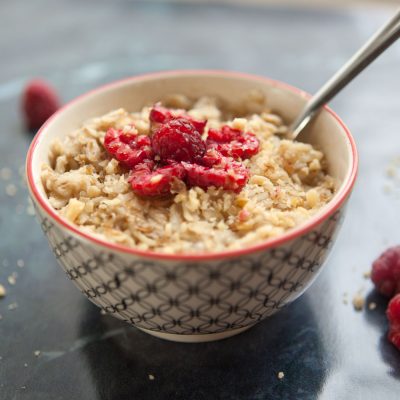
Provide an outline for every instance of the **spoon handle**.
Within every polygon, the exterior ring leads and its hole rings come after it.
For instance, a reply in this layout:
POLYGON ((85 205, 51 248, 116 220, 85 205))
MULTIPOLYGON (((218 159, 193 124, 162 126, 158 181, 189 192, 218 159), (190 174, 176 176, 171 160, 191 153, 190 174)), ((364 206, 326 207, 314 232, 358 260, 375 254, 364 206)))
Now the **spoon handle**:
POLYGON ((384 51, 400 37, 400 8, 393 17, 366 42, 350 59, 338 72, 334 74, 331 78, 307 103, 301 113, 292 124, 291 128, 292 136, 294 140, 299 134, 308 124, 321 107, 328 102, 342 89, 351 81, 384 51))

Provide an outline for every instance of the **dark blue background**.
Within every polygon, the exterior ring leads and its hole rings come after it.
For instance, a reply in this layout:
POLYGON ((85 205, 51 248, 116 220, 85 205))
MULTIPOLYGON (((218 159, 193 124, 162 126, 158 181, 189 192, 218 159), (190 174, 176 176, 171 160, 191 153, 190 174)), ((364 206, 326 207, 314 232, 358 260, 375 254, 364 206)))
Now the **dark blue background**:
POLYGON ((19 111, 19 95, 24 84, 30 77, 41 76, 51 81, 66 101, 102 83, 144 72, 180 68, 219 68, 255 73, 286 81, 313 93, 389 15, 389 11, 375 8, 319 11, 276 8, 171 5, 167 3, 115 1, 59 1, 43 0, 28 2, 1 2, 0 10, 0 168, 12 168, 11 181, 0 180, 0 281, 9 292, 0 302, 0 399, 60 400, 79 399, 323 399, 400 399, 400 353, 386 341, 385 301, 373 293, 371 284, 362 276, 376 256, 389 245, 400 243, 399 217, 400 187, 386 194, 384 186, 394 184, 384 174, 391 159, 400 155, 400 44, 395 45, 339 96, 332 105, 353 131, 360 151, 360 173, 343 229, 330 259, 319 279, 303 297, 273 317, 237 337, 220 342, 192 345, 165 342, 146 335, 108 316, 104 316, 75 289, 57 265, 34 218, 26 213, 27 193, 19 174, 32 136, 24 130, 19 111), (345 291, 350 299, 360 288, 378 308, 357 313, 342 301, 345 291), (12 182, 18 187, 16 197, 6 195, 6 186, 12 182), (9 285, 6 278, 16 271, 18 275, 16 285, 9 285), (19 307, 10 312, 8 305, 17 302, 19 307), (24 268, 16 267, 19 259, 25 260, 24 268), (276 379, 279 371, 285 372, 284 380, 276 379), (34 356, 35 349, 42 351, 39 357, 34 356))

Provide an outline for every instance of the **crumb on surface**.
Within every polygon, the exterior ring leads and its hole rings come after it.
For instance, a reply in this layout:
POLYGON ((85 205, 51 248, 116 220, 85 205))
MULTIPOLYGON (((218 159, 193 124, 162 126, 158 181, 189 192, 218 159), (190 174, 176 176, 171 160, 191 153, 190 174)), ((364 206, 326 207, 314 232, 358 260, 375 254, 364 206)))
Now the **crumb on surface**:
POLYGON ((25 263, 23 259, 18 259, 17 261, 17 265, 19 268, 23 268, 25 265, 25 263))
POLYGON ((13 184, 8 184, 6 187, 6 194, 11 197, 15 196, 17 192, 17 187, 13 184))
POLYGON ((280 371, 277 375, 278 379, 282 380, 284 377, 284 372, 280 371))
POLYGON ((0 174, 1 179, 5 180, 9 180, 11 178, 12 174, 12 170, 10 168, 6 167, 2 168, 1 167, 0 174))
POLYGON ((386 174, 389 178, 393 178, 396 177, 397 173, 395 166, 394 167, 393 163, 389 165, 386 170, 386 174))
POLYGON ((155 379, 154 375, 150 374, 148 376, 149 380, 154 380, 155 379))
POLYGON ((39 350, 35 350, 34 352, 34 356, 37 357, 39 357, 41 353, 39 350))
POLYGON ((25 368, 28 367, 28 363, 24 363, 24 366, 25 368))
POLYGON ((368 306, 369 310, 373 310, 376 309, 377 306, 375 302, 370 302, 368 306))
POLYGON ((13 272, 7 279, 10 285, 15 285, 16 283, 16 279, 18 275, 16 272, 13 272))
POLYGON ((6 290, 4 286, 0 284, 0 298, 1 298, 5 297, 6 293, 6 290))
POLYGON ((364 296, 360 293, 356 293, 353 298, 352 302, 353 306, 356 311, 360 311, 362 310, 364 306, 365 300, 364 296))
POLYGON ((383 187, 383 189, 384 193, 388 194, 392 193, 393 190, 391 185, 387 184, 386 183, 383 187))
POLYGON ((371 271, 370 270, 363 273, 363 277, 366 279, 369 279, 371 276, 371 271))
POLYGON ((14 303, 10 303, 7 308, 11 311, 16 309, 17 307, 18 309, 18 305, 15 301, 14 303))

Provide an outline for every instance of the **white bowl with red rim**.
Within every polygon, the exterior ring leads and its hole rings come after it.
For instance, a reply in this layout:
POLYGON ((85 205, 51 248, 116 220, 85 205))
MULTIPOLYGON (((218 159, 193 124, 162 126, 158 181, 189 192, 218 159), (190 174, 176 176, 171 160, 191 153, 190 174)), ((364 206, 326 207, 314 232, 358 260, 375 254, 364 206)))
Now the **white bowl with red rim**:
POLYGON ((307 140, 323 151, 326 157, 330 174, 341 183, 332 200, 306 222, 282 235, 243 249, 203 254, 166 254, 129 248, 103 240, 82 231, 62 217, 52 208, 45 193, 40 177, 41 165, 48 161, 49 147, 54 138, 62 138, 89 118, 103 115, 111 110, 122 107, 130 111, 140 110, 143 106, 155 102, 172 93, 180 93, 191 97, 216 96, 228 102, 232 99, 239 100, 255 89, 264 93, 270 108, 280 114, 285 121, 292 121, 304 105, 309 95, 284 83, 258 76, 222 71, 192 71, 185 70, 149 74, 130 78, 103 86, 77 98, 62 108, 44 124, 32 142, 27 157, 27 177, 30 194, 42 227, 59 263, 76 286, 94 303, 109 313, 152 335, 165 339, 184 342, 196 342, 217 340, 238 334, 274 313, 297 298, 309 287, 320 271, 334 241, 344 215, 346 202, 352 190, 356 177, 358 161, 356 146, 348 128, 330 108, 324 107, 307 134, 307 140))

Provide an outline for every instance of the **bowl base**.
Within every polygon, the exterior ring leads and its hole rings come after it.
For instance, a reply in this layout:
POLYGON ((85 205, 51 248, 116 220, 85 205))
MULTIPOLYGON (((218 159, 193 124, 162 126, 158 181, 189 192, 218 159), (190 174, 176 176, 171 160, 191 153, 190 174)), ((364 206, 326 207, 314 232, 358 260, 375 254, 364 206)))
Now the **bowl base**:
POLYGON ((149 330, 137 327, 140 330, 148 334, 164 340, 186 343, 196 343, 216 341, 231 337, 241 333, 251 328, 254 325, 250 325, 242 328, 234 329, 227 331, 218 333, 204 334, 172 334, 154 331, 149 330))

